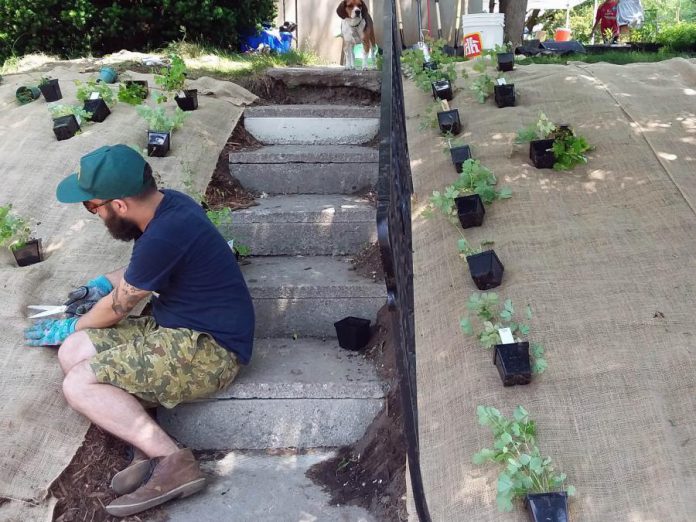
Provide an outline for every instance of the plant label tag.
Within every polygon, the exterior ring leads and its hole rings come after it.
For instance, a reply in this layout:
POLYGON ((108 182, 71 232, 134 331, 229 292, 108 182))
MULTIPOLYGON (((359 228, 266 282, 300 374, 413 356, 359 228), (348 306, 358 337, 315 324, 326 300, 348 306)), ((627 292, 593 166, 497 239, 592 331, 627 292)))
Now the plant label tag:
POLYGON ((506 85, 506 81, 505 78, 499 78, 497 81, 498 85, 506 85))
POLYGON ((177 96, 180 98, 185 98, 186 96, 184 91, 182 90, 181 92, 180 90, 177 96))
POLYGON ((230 249, 234 251, 234 239, 232 239, 227 242, 227 243, 230 248, 230 249))
POLYGON ((511 331, 510 328, 502 328, 498 330, 498 332, 500 336, 502 344, 513 344, 515 341, 511 331))
POLYGON ((90 95, 90 100, 94 100, 99 99, 100 95, 99 92, 92 92, 90 95))

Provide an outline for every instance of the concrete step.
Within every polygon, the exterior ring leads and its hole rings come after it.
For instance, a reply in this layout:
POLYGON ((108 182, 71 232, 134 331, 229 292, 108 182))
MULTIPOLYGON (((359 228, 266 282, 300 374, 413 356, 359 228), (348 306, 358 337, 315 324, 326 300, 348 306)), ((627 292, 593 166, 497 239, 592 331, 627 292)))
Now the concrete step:
POLYGON ((357 274, 352 268, 350 258, 325 256, 295 257, 278 256, 274 257, 251 257, 251 264, 241 267, 254 302, 256 317, 256 337, 290 337, 296 334, 301 337, 335 337, 333 323, 347 316, 356 316, 375 320, 378 309, 386 302, 386 292, 384 284, 371 281, 357 274))
POLYGON ((305 522, 313 521, 375 522, 375 518, 362 507, 344 505, 340 506, 332 505, 330 495, 304 475, 308 469, 318 463, 334 456, 333 452, 318 449, 309 454, 268 455, 244 452, 229 452, 219 459, 202 463, 202 469, 208 480, 207 488, 202 492, 186 499, 169 502, 161 506, 148 517, 148 511, 139 517, 147 522, 160 522, 164 520, 171 522, 305 522))
POLYGON ((379 128, 379 107, 370 107, 327 105, 274 105, 246 108, 244 114, 244 127, 256 139, 265 144, 363 144, 369 142, 377 135, 379 128))
POLYGON ((360 438, 374 417, 382 409, 385 393, 371 363, 361 354, 341 349, 335 339, 326 340, 298 338, 295 342, 291 339, 256 339, 251 365, 242 368, 237 378, 228 388, 210 399, 178 406, 172 410, 161 409, 157 417, 165 429, 183 443, 193 448, 210 449, 246 449, 335 447, 351 443, 360 438))
POLYGON ((280 255, 340 255, 356 253, 376 240, 376 209, 366 199, 353 196, 335 195, 282 195, 258 199, 258 205, 234 212, 231 224, 224 227, 223 231, 243 244, 249 246, 255 256, 280 255))
POLYGON ((229 157, 231 175, 238 179, 246 189, 271 194, 352 194, 375 186, 378 178, 378 150, 370 147, 347 145, 273 145, 251 151, 231 153, 229 157))

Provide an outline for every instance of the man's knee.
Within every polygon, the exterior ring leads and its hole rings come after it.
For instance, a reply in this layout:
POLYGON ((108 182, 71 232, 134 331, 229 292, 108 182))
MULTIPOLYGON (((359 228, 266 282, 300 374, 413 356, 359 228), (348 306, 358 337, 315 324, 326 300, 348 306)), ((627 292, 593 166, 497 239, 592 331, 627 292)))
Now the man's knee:
POLYGON ((58 356, 59 362, 66 376, 75 365, 90 358, 97 353, 88 335, 84 332, 80 331, 74 333, 67 337, 58 350, 58 356))
POLYGON ((63 381, 63 392, 66 399, 73 408, 82 400, 90 397, 86 389, 89 385, 97 383, 96 377, 89 363, 89 361, 85 360, 73 366, 67 373, 63 381))

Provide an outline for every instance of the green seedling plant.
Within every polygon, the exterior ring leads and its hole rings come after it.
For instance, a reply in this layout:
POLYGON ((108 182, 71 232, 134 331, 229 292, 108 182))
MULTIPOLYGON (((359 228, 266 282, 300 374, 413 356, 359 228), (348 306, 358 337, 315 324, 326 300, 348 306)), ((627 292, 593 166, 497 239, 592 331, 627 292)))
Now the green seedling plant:
POLYGON ((45 77, 41 77, 39 82, 39 86, 44 86, 49 84, 49 83, 52 79, 52 77, 48 76, 43 76, 45 77))
POLYGON ((480 465, 492 462, 502 467, 497 479, 497 505, 500 512, 512 512, 514 499, 523 499, 528 493, 546 493, 565 490, 572 497, 576 492, 572 485, 566 485, 567 475, 555 470, 551 458, 542 456, 536 441, 536 423, 529 417, 529 413, 520 405, 515 408, 512 419, 508 419, 493 407, 478 405, 477 410, 479 425, 490 427, 494 438, 493 447, 482 449, 473 456, 473 464, 480 465))
POLYGON ((494 92, 495 80, 486 73, 481 73, 472 83, 471 88, 474 92, 474 96, 479 103, 485 103, 486 99, 494 92))
MULTIPOLYGON (((482 347, 488 349, 503 343, 498 330, 502 328, 509 328, 516 342, 521 342, 521 338, 528 337, 530 328, 528 323, 517 321, 515 317, 516 312, 511 300, 507 299, 501 304, 498 294, 493 292, 473 293, 467 303, 468 315, 460 319, 460 327, 465 335, 475 335, 482 347)), ((533 374, 542 374, 548 366, 544 355, 544 348, 538 343, 530 343, 531 355, 533 359, 532 370, 533 374)), ((525 310, 525 320, 530 321, 532 317, 532 309, 528 304, 525 310)))
POLYGON ((443 48, 446 42, 442 40, 433 41, 428 39, 426 42, 429 47, 431 60, 438 64, 438 68, 434 70, 427 69, 423 69, 423 64, 425 61, 425 55, 421 49, 409 49, 404 51, 401 58, 402 64, 402 68, 406 77, 413 80, 418 88, 426 92, 431 92, 431 84, 436 81, 445 79, 450 81, 454 90, 454 83, 457 77, 457 73, 454 60, 443 52, 443 48))
POLYGON ((505 187, 500 189, 496 188, 497 180, 491 171, 482 165, 479 160, 469 159, 462 163, 462 170, 454 184, 445 187, 444 192, 434 191, 429 200, 429 205, 425 212, 426 217, 431 216, 434 210, 439 210, 455 227, 457 223, 457 213, 455 199, 462 196, 478 194, 486 205, 498 199, 509 199, 512 195, 511 189, 505 187))
POLYGON ((118 100, 125 103, 136 106, 142 104, 147 95, 147 89, 145 86, 138 84, 132 83, 127 85, 123 84, 119 84, 118 96, 118 100))
MULTIPOLYGON (((219 209, 210 209, 206 211, 206 215, 216 228, 224 230, 228 230, 232 222, 231 209, 228 207, 224 207, 219 209)), ((248 257, 251 253, 251 248, 240 243, 233 238, 224 237, 229 241, 232 241, 234 251, 241 257, 248 257)))
POLYGON ((440 101, 434 101, 425 106, 424 114, 419 123, 418 131, 423 131, 429 129, 433 129, 438 128, 438 124, 437 113, 442 109, 442 105, 440 101))
POLYGON ((80 125, 84 122, 89 121, 93 113, 84 110, 81 106, 74 106, 62 104, 58 104, 49 107, 49 112, 54 120, 61 117, 72 115, 74 115, 80 125))
POLYGON ((466 144, 463 137, 458 137, 450 132, 446 132, 442 137, 443 143, 443 148, 442 150, 443 154, 450 154, 450 149, 462 146, 466 144))
POLYGON ((12 204, 4 206, 0 206, 0 246, 4 246, 13 251, 22 248, 30 240, 31 230, 26 220, 12 211, 12 204))
POLYGON ((78 87, 76 95, 77 99, 83 103, 90 99, 92 95, 92 93, 97 92, 102 100, 103 99, 107 106, 112 107, 116 102, 116 97, 114 91, 106 83, 98 82, 92 79, 85 83, 78 80, 75 81, 75 85, 78 87))
POLYGON ((554 154, 555 160, 553 167, 556 170, 572 170, 576 165, 586 164, 588 160, 585 153, 593 148, 584 137, 576 135, 574 132, 566 127, 560 127, 550 121, 542 111, 536 123, 518 131, 516 143, 523 143, 535 140, 554 139, 551 149, 554 154))
POLYGON ((491 246, 495 243, 490 240, 482 241, 479 247, 474 247, 463 237, 458 240, 457 245, 460 257, 464 259, 467 257, 481 253, 485 250, 489 250, 486 248, 491 246))
POLYGON ((186 66, 184 61, 177 53, 170 56, 171 62, 170 66, 160 69, 160 74, 154 77, 155 83, 162 88, 163 93, 157 96, 157 102, 160 103, 168 101, 168 98, 178 93, 183 90, 186 77, 186 66))
POLYGON ((137 113, 148 123, 148 130, 155 132, 171 132, 181 127, 185 121, 186 113, 177 107, 172 116, 168 115, 163 106, 154 108, 146 105, 141 105, 136 108, 137 113))
POLYGON ((527 143, 536 140, 541 140, 549 138, 556 129, 556 125, 548 119, 548 117, 542 112, 540 112, 537 122, 518 131, 516 143, 527 143))

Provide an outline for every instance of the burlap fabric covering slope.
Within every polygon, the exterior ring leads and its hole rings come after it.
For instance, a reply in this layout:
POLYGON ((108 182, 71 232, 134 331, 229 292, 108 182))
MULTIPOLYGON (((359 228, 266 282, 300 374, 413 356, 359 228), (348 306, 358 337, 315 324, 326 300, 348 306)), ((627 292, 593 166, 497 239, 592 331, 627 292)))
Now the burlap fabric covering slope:
MULTIPOLYGON (((0 344, 3 348, 0 359, 0 498, 17 500, 0 505, 0 520, 40 520, 51 516, 52 504, 46 501, 38 508, 32 506, 45 498, 50 484, 68 464, 83 440, 88 423, 68 407, 61 393, 62 375, 53 349, 24 347, 22 330, 29 325, 26 306, 30 304, 61 304, 69 290, 95 276, 127 264, 132 246, 112 239, 98 217, 88 214, 81 205, 63 205, 55 200, 56 183, 75 170, 82 155, 104 144, 125 143, 143 149, 146 143, 146 123, 137 115, 134 106, 118 103, 104 122, 83 126, 83 133, 65 141, 56 141, 46 103, 43 98, 20 107, 13 98, 19 85, 37 85, 41 74, 7 75, 0 86, 0 204, 12 203, 17 212, 30 219, 37 237, 43 238, 45 262, 19 269, 6 248, 1 250, 0 281, 2 298, 0 344)), ((148 158, 163 186, 182 189, 186 184, 200 192, 204 191, 214 170, 218 156, 243 110, 243 106, 256 100, 254 95, 227 83, 204 78, 190 83, 209 94, 199 96, 199 109, 190 113, 182 129, 174 132, 171 151, 166 158, 148 158)), ((77 68, 60 67, 48 72, 51 77, 59 79, 63 98, 59 103, 76 104, 74 79, 86 80, 90 75, 78 73, 77 68)), ((147 79, 151 87, 155 86, 152 75, 131 73, 132 79, 147 79)), ((173 110, 173 101, 166 105, 173 110)))
POLYGON ((537 422, 541 452, 553 458, 579 492, 570 504, 571 521, 685 522, 694 520, 696 507, 696 330, 694 326, 696 255, 696 171, 696 64, 680 59, 654 64, 626 65, 519 66, 506 77, 517 86, 518 106, 498 110, 490 99, 484 106, 473 101, 470 92, 459 91, 451 105, 459 108, 465 127, 463 134, 475 157, 499 176, 500 184, 512 187, 514 198, 488 206, 483 227, 463 231, 472 244, 491 239, 506 269, 502 286, 496 290, 502 298, 511 298, 519 310, 529 303, 534 311, 531 338, 546 346, 549 369, 529 385, 503 388, 491 355, 459 330, 469 295, 477 291, 456 248, 458 233, 440 218, 426 219, 419 215, 430 194, 455 180, 455 171, 435 131, 418 132, 418 123, 432 99, 405 80, 410 153, 416 199, 413 220, 416 329, 421 460, 430 512, 434 521, 527 521, 521 502, 511 514, 497 512, 495 500, 498 468, 472 464, 473 453, 492 444, 491 432, 477 423, 476 408, 479 404, 494 406, 510 417, 516 404, 525 406, 537 422), (534 169, 528 162, 528 146, 513 145, 516 131, 537 119, 540 109, 557 123, 568 123, 597 147, 587 165, 568 173, 534 169))

